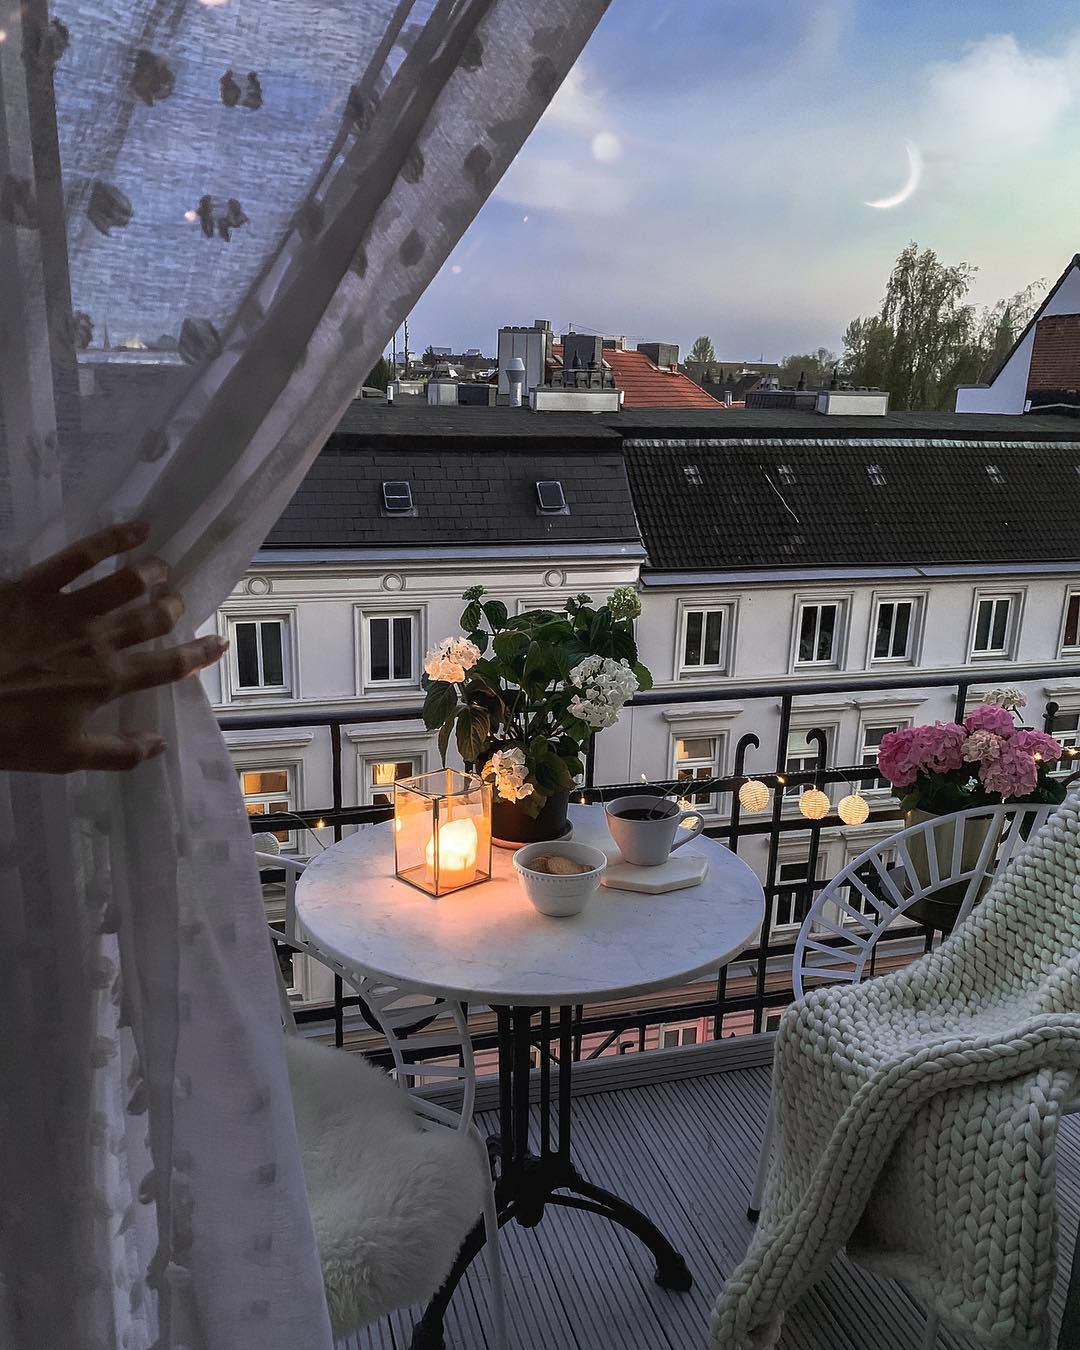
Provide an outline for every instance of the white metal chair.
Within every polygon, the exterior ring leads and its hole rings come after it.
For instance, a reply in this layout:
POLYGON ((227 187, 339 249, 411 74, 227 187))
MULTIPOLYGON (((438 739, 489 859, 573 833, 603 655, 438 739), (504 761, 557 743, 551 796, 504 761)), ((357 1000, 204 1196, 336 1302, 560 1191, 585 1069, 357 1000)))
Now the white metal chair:
MULTIPOLYGON (((951 887, 960 902, 955 924, 962 923, 992 878, 1011 864, 1054 808, 1046 805, 1019 804, 977 808, 920 822, 871 845, 842 868, 817 895, 803 921, 796 942, 792 968, 793 991, 798 1000, 811 985, 838 982, 857 982, 875 971, 878 945, 885 936, 896 939, 898 922, 911 922, 911 910, 951 887)), ((748 1212, 751 1221, 758 1218, 774 1142, 774 1117, 770 1107, 748 1212)), ((935 1345, 940 1321, 936 1314, 928 1316, 923 1350, 935 1345)), ((1080 1111, 1080 1100, 1070 1105, 1069 1111, 1080 1111)))
MULTIPOLYGON (((285 913, 283 934, 271 928, 272 940, 323 963, 357 994, 386 1039, 394 1061, 394 1076, 407 1094, 413 1112, 424 1128, 449 1128, 471 1141, 483 1176, 483 1217, 492 1302, 495 1350, 505 1350, 506 1330, 494 1187, 487 1144, 473 1121, 476 1082, 472 1043, 464 1010, 458 1004, 420 992, 413 992, 365 977, 327 954, 308 938, 297 919, 295 900, 296 883, 307 862, 268 851, 255 852, 259 870, 285 870, 285 913), (430 1082, 460 1081, 462 1096, 460 1110, 455 1112, 417 1095, 417 1090, 430 1082), (440 1051, 440 1062, 414 1063, 412 1056, 419 1051, 440 1051), (410 1029, 426 1023, 422 1034, 414 1034, 410 1029)), ((284 1025, 288 1034, 298 1034, 292 1005, 279 971, 279 990, 284 1025)), ((256 843, 264 845, 265 836, 256 836, 256 843)))

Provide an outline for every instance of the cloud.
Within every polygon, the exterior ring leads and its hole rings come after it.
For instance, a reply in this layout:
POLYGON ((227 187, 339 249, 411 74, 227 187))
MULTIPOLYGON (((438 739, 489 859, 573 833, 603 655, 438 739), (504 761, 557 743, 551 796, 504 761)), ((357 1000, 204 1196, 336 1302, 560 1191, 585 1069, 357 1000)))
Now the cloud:
POLYGON ((532 155, 522 155, 513 163, 496 190, 496 196, 502 200, 532 210, 547 210, 606 217, 619 215, 627 209, 632 195, 631 185, 604 171, 592 168, 581 168, 561 158, 532 155))
POLYGON ((603 92, 597 87, 590 67, 580 58, 570 69, 563 83, 542 116, 539 127, 557 126, 574 129, 589 133, 597 131, 607 119, 603 92))
POLYGON ((1022 49, 1014 34, 995 34, 971 44, 957 60, 935 62, 927 68, 926 145, 953 159, 998 160, 1039 149, 1050 139, 1073 104, 1080 86, 1080 41, 1074 36, 1053 56, 1022 49))
POLYGON ((622 151, 622 145, 619 138, 615 133, 608 131, 600 131, 591 140, 591 152, 594 159, 599 162, 606 163, 614 162, 620 158, 622 151))

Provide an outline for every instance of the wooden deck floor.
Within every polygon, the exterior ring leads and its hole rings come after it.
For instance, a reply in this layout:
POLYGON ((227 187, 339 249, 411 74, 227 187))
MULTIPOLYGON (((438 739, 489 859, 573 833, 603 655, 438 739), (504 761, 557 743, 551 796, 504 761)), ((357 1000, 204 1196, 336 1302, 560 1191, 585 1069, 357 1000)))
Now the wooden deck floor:
MULTIPOLYGON (((687 1259, 696 1281, 690 1294, 670 1294, 653 1285, 648 1255, 621 1229, 589 1214, 550 1208, 538 1229, 525 1231, 513 1223, 503 1230, 502 1243, 511 1350, 695 1350, 706 1345, 709 1310, 725 1278, 743 1254, 752 1230, 744 1215, 766 1111, 769 1070, 751 1067, 699 1077, 666 1080, 575 1097, 574 1145, 578 1164, 589 1178, 631 1199, 658 1221, 687 1259)), ((841 1258, 786 1319, 780 1350, 912 1350, 922 1344, 924 1312, 899 1285, 878 1279, 841 1258)), ((488 1350, 487 1285, 481 1261, 458 1290, 446 1320, 447 1350, 488 1350)), ((1073 1117, 1063 1127, 1059 1186, 1063 1251, 1071 1253, 1080 1214, 1080 1117, 1073 1117)), ((412 1316, 406 1311, 341 1343, 342 1350, 407 1350, 412 1316)), ((975 1341, 942 1330, 938 1350, 974 1350, 975 1341)), ((1061 1311, 1068 1272, 1060 1269, 1053 1310, 1056 1323, 1061 1311)), ((483 1117, 481 1127, 494 1128, 494 1117, 483 1117)))

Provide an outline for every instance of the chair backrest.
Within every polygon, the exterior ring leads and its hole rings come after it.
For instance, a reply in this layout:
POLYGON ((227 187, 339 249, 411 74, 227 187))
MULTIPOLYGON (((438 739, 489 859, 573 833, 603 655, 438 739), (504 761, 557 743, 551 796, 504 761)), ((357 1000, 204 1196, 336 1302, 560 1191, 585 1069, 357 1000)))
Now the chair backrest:
POLYGON ((800 998, 809 983, 859 982, 863 977, 881 938, 919 902, 946 892, 956 908, 956 924, 963 922, 991 879, 1021 853, 1033 833, 1043 824, 1053 808, 1047 805, 1016 804, 982 807, 921 821, 873 844, 841 869, 816 896, 801 926, 795 947, 792 971, 794 994, 800 998))

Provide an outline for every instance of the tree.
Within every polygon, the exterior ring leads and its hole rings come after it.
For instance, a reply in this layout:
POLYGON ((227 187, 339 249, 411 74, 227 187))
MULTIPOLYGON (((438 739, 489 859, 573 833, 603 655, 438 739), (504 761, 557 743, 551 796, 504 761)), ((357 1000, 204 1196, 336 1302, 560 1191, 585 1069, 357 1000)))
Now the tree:
POLYGON ((367 387, 376 388, 385 392, 391 379, 391 372, 389 364, 383 355, 369 374, 364 383, 367 387))
POLYGON ((709 336, 700 336, 694 341, 687 359, 688 364, 699 366, 705 366, 716 362, 716 358, 713 344, 709 336))
POLYGON ((816 351, 802 354, 793 354, 787 357, 781 362, 780 381, 783 386, 793 387, 797 385, 801 377, 805 376, 806 386, 811 389, 828 386, 840 358, 826 347, 819 347, 816 351))
POLYGON ((432 346, 430 343, 425 349, 422 356, 422 364, 427 367, 431 367, 435 365, 436 357, 432 346))
POLYGON ((980 311, 966 299, 977 269, 966 263, 945 265, 931 248, 921 250, 913 241, 898 255, 878 314, 851 320, 844 336, 843 374, 853 384, 884 388, 890 395, 891 409, 952 410, 957 384, 981 382, 990 376, 1035 308, 1035 298, 1044 283, 1034 283, 1014 296, 980 311))

